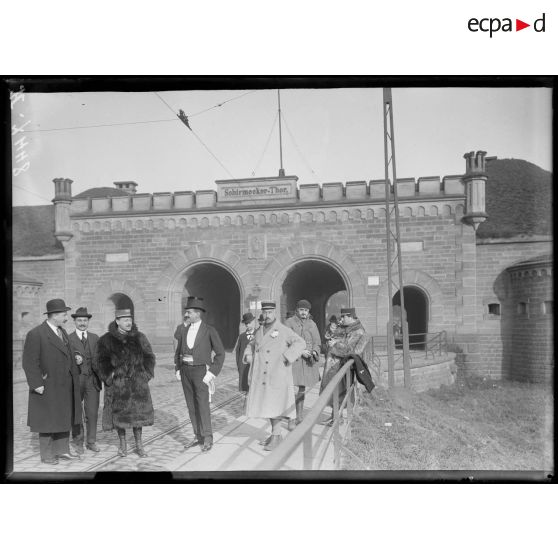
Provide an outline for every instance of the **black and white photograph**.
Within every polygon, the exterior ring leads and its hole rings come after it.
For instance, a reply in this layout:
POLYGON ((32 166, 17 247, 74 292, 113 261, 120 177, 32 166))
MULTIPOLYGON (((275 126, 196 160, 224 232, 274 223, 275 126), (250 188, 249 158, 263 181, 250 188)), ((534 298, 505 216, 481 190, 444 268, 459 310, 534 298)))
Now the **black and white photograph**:
POLYGON ((167 473, 174 479, 406 479, 515 478, 542 481, 554 474, 552 158, 552 83, 546 79, 449 82, 440 86, 435 80, 282 78, 201 80, 40 78, 10 82, 12 205, 12 431, 6 434, 13 476, 92 478, 98 473, 167 473))

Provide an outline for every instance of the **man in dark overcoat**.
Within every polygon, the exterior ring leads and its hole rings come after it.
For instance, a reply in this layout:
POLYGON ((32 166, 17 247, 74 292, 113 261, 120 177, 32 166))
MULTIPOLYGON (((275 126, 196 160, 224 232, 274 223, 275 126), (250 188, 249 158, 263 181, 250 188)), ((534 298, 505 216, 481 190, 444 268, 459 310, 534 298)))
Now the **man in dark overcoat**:
POLYGON ((205 453, 213 446, 213 439, 210 410, 209 391, 209 385, 220 372, 224 362, 225 354, 224 346, 216 329, 202 321, 201 317, 205 310, 203 298, 189 297, 185 311, 191 323, 183 331, 176 350, 175 355, 176 378, 181 381, 192 427, 195 434, 195 439, 185 445, 185 449, 200 445, 205 453))
MULTIPOLYGON (((96 453, 100 451, 96 443, 96 438, 99 406, 102 383, 98 375, 96 360, 96 347, 99 337, 95 334, 88 331, 89 323, 91 316, 86 307, 81 307, 71 316, 74 320, 76 330, 69 335, 70 343, 79 371, 80 394, 86 426, 86 448, 96 453)), ((72 433, 73 438, 72 442, 77 453, 84 454, 84 424, 74 426, 72 433)))
POLYGON ((240 334, 235 346, 235 352, 238 374, 239 372, 239 391, 247 393, 249 389, 248 376, 250 365, 244 362, 243 360, 245 349, 254 337, 256 321, 255 316, 250 312, 243 314, 241 322, 245 325, 246 330, 240 334))
POLYGON ((73 426, 82 422, 79 386, 79 372, 70 345, 67 333, 62 326, 66 323, 68 308, 62 298, 47 301, 46 310, 47 319, 40 325, 28 332, 24 343, 22 363, 29 387, 28 424, 32 432, 39 433, 40 458, 43 463, 57 465, 60 459, 66 460, 80 457, 69 450, 69 436, 73 426))
POLYGON ((303 411, 306 387, 310 388, 319 381, 319 357, 321 346, 321 340, 319 332, 315 322, 310 316, 311 303, 304 299, 297 301, 295 315, 286 320, 285 325, 290 328, 306 341, 306 347, 301 356, 292 364, 293 382, 297 388, 297 392, 295 397, 296 409, 296 420, 288 422, 290 431, 303 420, 303 411))
POLYGON ((118 455, 125 457, 127 453, 126 428, 132 428, 136 444, 136 453, 143 458, 147 456, 142 439, 142 427, 154 425, 154 411, 148 382, 153 379, 156 359, 147 337, 137 329, 130 309, 116 309, 115 320, 109 324, 108 332, 101 336, 97 345, 97 359, 99 376, 106 385, 105 390, 103 414, 103 430, 110 430, 116 428, 119 439, 118 455))

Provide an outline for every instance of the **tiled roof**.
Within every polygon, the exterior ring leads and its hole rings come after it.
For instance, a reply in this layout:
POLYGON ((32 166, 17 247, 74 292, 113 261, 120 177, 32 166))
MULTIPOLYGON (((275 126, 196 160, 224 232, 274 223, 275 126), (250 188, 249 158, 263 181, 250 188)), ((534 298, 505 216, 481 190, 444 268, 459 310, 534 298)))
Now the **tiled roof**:
POLYGON ((54 237, 54 205, 46 205, 44 206, 20 206, 12 208, 12 238, 13 256, 33 256, 60 255, 64 252, 62 244, 54 237))
POLYGON ((504 238, 519 235, 552 235, 552 174, 529 162, 518 159, 488 159, 487 163, 486 208, 488 219, 478 227, 477 234, 478 238, 504 238))
POLYGON ((131 195, 131 193, 118 188, 110 187, 98 187, 94 188, 91 188, 80 193, 72 197, 77 199, 93 197, 116 197, 128 195, 131 195))

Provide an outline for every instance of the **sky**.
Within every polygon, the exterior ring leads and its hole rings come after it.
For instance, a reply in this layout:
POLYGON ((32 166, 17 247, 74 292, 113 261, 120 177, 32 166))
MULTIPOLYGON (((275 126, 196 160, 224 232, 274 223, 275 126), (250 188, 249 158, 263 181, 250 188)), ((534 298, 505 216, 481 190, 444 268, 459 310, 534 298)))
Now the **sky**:
MULTIPOLYGON (((24 130, 13 134, 13 158, 25 151, 25 157, 13 162, 13 205, 42 205, 51 203, 54 192, 53 178, 72 178, 72 195, 93 187, 112 186, 115 181, 132 180, 138 183, 138 193, 169 192, 216 188, 215 180, 276 176, 280 167, 277 89, 258 90, 56 93, 27 93, 13 105, 12 124, 24 130), (175 115, 181 109, 189 116, 191 132, 175 115)), ((464 152, 482 149, 490 156, 525 159, 551 172, 552 121, 551 90, 544 88, 396 88, 392 90, 397 178, 462 174, 465 170, 464 152)), ((382 88, 334 89, 281 89, 283 165, 286 174, 299 176, 298 184, 384 179, 382 88)))

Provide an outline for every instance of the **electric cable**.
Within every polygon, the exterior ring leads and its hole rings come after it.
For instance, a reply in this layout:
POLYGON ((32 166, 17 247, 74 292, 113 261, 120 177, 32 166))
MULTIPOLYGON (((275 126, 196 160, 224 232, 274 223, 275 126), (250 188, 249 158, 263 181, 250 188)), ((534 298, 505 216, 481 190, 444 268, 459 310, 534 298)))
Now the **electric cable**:
POLYGON ((306 160, 300 149, 297 144, 285 118, 283 112, 282 115, 282 119, 285 124, 287 131, 291 138, 296 149, 304 163, 308 168, 313 175, 315 175, 316 174, 310 165, 306 160))
POLYGON ((278 119, 278 114, 275 114, 275 117, 269 134, 263 151, 257 163, 252 172, 252 176, 255 176, 255 173, 261 163, 262 160, 266 152, 268 147, 274 130, 278 119))

